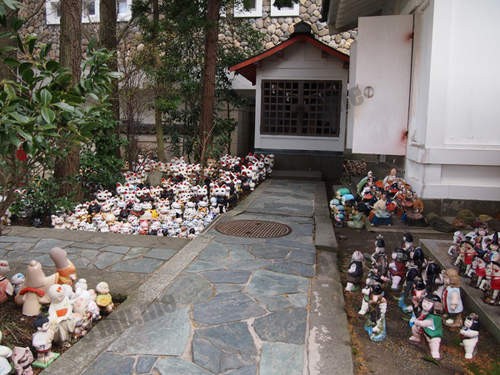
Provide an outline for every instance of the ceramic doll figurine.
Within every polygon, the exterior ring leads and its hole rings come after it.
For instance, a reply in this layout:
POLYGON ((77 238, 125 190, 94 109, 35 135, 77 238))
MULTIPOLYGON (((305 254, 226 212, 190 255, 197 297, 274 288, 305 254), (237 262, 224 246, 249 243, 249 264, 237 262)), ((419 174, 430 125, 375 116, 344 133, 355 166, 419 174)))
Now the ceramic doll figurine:
POLYGON ((25 281, 25 276, 21 273, 17 273, 13 275, 10 280, 12 285, 13 285, 14 291, 14 297, 16 297, 19 293, 22 288, 23 288, 25 281))
POLYGON ((88 308, 91 302, 90 293, 87 291, 81 293, 72 301, 73 313, 73 318, 75 322, 75 328, 73 333, 75 338, 79 338, 85 336, 92 326, 92 314, 88 308))
POLYGON ((387 276, 388 268, 388 260, 385 251, 385 243, 384 239, 382 235, 378 235, 375 242, 375 250, 373 254, 372 252, 371 259, 372 263, 371 264, 372 268, 378 269, 377 270, 378 275, 383 276, 387 276))
POLYGON ((369 216, 370 216, 372 225, 392 225, 391 214, 387 209, 387 197, 385 193, 383 193, 373 206, 373 209, 369 216))
POLYGON ((48 288, 58 281, 58 272, 46 277, 44 273, 41 265, 38 261, 32 260, 28 265, 25 277, 25 282, 23 287, 15 298, 16 303, 23 306, 22 313, 27 316, 35 316, 39 314, 41 310, 41 304, 46 304, 50 303, 50 299, 47 294, 48 288))
POLYGON ((402 281, 406 274, 406 266, 407 256, 401 249, 397 249, 391 254, 392 260, 389 264, 389 274, 392 281, 391 288, 393 291, 399 289, 401 281, 402 281))
POLYGON ((399 178, 397 176, 397 170, 396 168, 392 168, 389 173, 383 180, 382 183, 383 181, 384 189, 385 187, 387 191, 388 190, 387 188, 392 186, 393 185, 398 182, 399 178))
POLYGON ((428 260, 426 267, 422 274, 425 283, 427 288, 428 293, 432 293, 436 291, 443 284, 441 267, 435 262, 432 260, 428 260))
POLYGON ((60 343, 67 343, 71 337, 71 333, 74 332, 75 326, 75 322, 73 318, 73 308, 71 303, 68 298, 64 293, 64 288, 60 285, 56 284, 51 286, 48 291, 51 302, 48 310, 50 323, 54 331, 54 341, 60 343))
POLYGON ((38 315, 34 322, 34 326, 37 330, 32 336, 32 345, 37 352, 37 358, 32 364, 32 366, 40 368, 47 368, 53 361, 59 357, 59 354, 52 352, 52 342, 54 337, 54 333, 52 329, 48 318, 42 315, 38 315))
POLYGON ((444 271, 443 275, 444 287, 441 298, 443 305, 443 310, 445 319, 444 324, 450 327, 460 327, 463 323, 461 314, 463 310, 463 304, 460 292, 460 278, 456 269, 452 268, 449 268, 444 271))
POLYGON ((491 261, 487 266, 486 271, 486 280, 489 281, 489 287, 491 295, 486 298, 485 302, 493 305, 498 303, 498 298, 500 291, 500 253, 495 253, 491 261))
POLYGON ((408 261, 407 270, 404 283, 401 294, 399 298, 398 305, 401 309, 405 313, 413 311, 414 307, 413 298, 416 292, 417 284, 423 284, 420 278, 420 274, 417 267, 412 261, 408 261), (406 300, 411 297, 411 302, 408 306, 406 303, 406 300))
POLYGON ((57 271, 59 275, 58 284, 64 284, 73 285, 77 278, 76 269, 74 265, 67 257, 67 252, 63 249, 59 247, 55 247, 50 250, 49 254, 55 265, 57 271))
POLYGON ((6 274, 10 271, 9 263, 5 260, 0 260, 0 304, 4 303, 10 297, 14 294, 14 288, 11 283, 6 274))
POLYGON ((472 262, 474 257, 476 253, 474 246, 472 242, 468 240, 463 240, 460 245, 460 252, 454 264, 454 265, 459 267, 461 271, 465 274, 467 274, 472 266, 472 262))
POLYGON ((462 339, 462 344, 464 348, 465 352, 465 359, 472 359, 474 355, 475 348, 478 342, 479 336, 479 326, 478 315, 475 313, 470 313, 465 319, 463 327, 460 331, 460 335, 462 339))
POLYGON ((371 291, 373 286, 377 285, 381 286, 384 280, 373 271, 370 271, 367 278, 365 282, 365 287, 361 290, 362 294, 362 301, 360 310, 358 311, 358 315, 364 316, 368 312, 369 308, 369 300, 371 291))
POLYGON ((486 261, 481 256, 477 255, 474 259, 473 262, 471 276, 470 274, 471 280, 471 285, 476 288, 479 288, 483 279, 485 278, 486 274, 486 261))
POLYGON ((383 294, 384 294, 381 285, 375 285, 371 287, 369 299, 369 317, 367 321, 364 326, 364 328, 367 332, 371 341, 379 342, 385 339, 386 335, 386 331, 385 316, 387 309, 387 302, 383 294))
POLYGON ((360 282, 363 276, 363 254, 357 250, 353 252, 347 273, 347 284, 344 291, 351 292, 357 290, 360 282))
POLYGON ((421 311, 418 315, 413 315, 410 321, 412 336, 409 338, 410 342, 416 343, 420 343, 423 335, 429 346, 432 358, 439 360, 440 358, 440 352, 439 352, 441 340, 443 334, 441 317, 434 313, 434 305, 441 302, 440 297, 429 293, 422 301, 421 311))
POLYGON ((29 347, 18 347, 14 347, 11 359, 14 365, 14 368, 16 372, 16 375, 33 375, 33 370, 31 366, 34 359, 33 355, 29 347))
MULTIPOLYGON (((7 358, 11 357, 12 354, 12 350, 6 346, 0 345, 0 375, 6 375, 11 373, 12 368, 7 358)), ((2 333, 0 330, 0 344, 2 340, 2 333)))
POLYGON ((458 256, 460 252, 460 244, 464 239, 465 241, 465 237, 461 231, 455 231, 453 237, 453 244, 449 247, 448 252, 448 254, 451 258, 453 263, 455 263, 458 256))
POLYGON ((107 313, 113 312, 112 311, 114 307, 108 284, 105 282, 99 282, 95 288, 97 293, 96 303, 99 308, 103 311, 107 313))
POLYGON ((412 250, 414 247, 414 241, 413 236, 411 233, 407 232, 406 234, 405 232, 403 236, 401 248, 409 255, 412 250))

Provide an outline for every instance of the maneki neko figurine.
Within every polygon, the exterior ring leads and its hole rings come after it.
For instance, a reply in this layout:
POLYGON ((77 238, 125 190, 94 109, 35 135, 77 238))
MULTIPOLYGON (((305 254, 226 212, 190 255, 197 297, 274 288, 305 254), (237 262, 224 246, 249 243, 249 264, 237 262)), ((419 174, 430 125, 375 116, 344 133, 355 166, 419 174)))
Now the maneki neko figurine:
POLYGON ((353 252, 347 273, 347 284, 344 291, 351 292, 357 290, 363 276, 363 254, 357 250, 353 252))
POLYGON ((73 318, 73 308, 71 303, 67 296, 65 295, 63 286, 57 284, 51 286, 48 291, 48 294, 51 300, 48 312, 50 324, 52 325, 54 332, 54 341, 60 343, 66 343, 70 340, 71 336, 75 329, 75 321, 73 318))
POLYGON ((5 302, 10 297, 14 294, 14 288, 6 274, 10 271, 10 269, 8 261, 4 260, 0 260, 0 304, 5 302))
POLYGON ((37 358, 32 364, 31 366, 45 369, 56 359, 61 355, 52 351, 52 343, 54 336, 54 332, 51 327, 48 317, 42 315, 38 315, 34 322, 34 326, 37 330, 32 336, 32 345, 37 352, 37 358))
POLYGON ((61 284, 73 285, 77 278, 76 268, 73 263, 69 260, 67 256, 67 252, 63 249, 59 247, 55 247, 50 250, 49 254, 55 265, 56 270, 59 275, 58 283, 61 284))
POLYGON ((472 359, 475 353, 475 348, 478 342, 479 336, 479 324, 478 315, 475 313, 470 313, 465 319, 463 327, 460 331, 460 335, 462 339, 462 344, 464 348, 465 352, 465 359, 472 359))
POLYGON ((429 346, 430 352, 433 359, 438 360, 440 359, 440 345, 443 333, 441 317, 434 313, 434 305, 441 302, 439 297, 433 294, 428 294, 422 301, 420 314, 414 314, 410 320, 410 324, 412 335, 409 339, 410 342, 419 344, 423 336, 429 346))
POLYGON ((47 292, 50 286, 57 283, 59 275, 55 273, 49 276, 45 276, 41 265, 38 261, 32 260, 27 267, 24 286, 23 287, 15 298, 16 303, 23 306, 22 313, 27 316, 35 316, 39 314, 41 310, 41 305, 50 303, 50 299, 47 294, 47 292))
POLYGON ((366 330, 371 341, 379 342, 385 339, 386 335, 385 315, 387 310, 387 303, 381 286, 376 284, 371 287, 368 303, 368 308, 369 316, 364 326, 365 332, 366 330))

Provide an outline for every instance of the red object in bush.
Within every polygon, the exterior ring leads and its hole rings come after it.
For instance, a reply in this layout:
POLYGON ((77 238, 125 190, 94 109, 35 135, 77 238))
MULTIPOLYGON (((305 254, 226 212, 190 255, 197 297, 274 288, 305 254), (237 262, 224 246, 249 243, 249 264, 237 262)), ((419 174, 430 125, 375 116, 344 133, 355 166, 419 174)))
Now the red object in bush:
POLYGON ((21 161, 26 161, 27 159, 27 155, 23 148, 21 147, 16 150, 16 158, 21 161))

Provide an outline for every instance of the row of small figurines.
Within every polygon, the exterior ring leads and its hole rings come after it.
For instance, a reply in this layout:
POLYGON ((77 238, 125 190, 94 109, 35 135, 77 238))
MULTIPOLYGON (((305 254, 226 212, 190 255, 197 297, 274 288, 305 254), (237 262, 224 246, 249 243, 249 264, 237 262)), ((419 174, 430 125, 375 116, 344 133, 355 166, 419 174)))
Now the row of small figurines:
POLYGON ((476 228, 475 230, 465 234, 460 231, 455 232, 453 238, 453 243, 448 250, 448 254, 451 258, 452 263, 456 266, 462 276, 470 279, 470 285, 484 292, 484 302, 493 305, 500 305, 500 256, 499 249, 498 232, 488 233, 487 226, 483 225, 476 228))
MULTIPOLYGON (((35 331, 32 337, 32 346, 37 352, 37 358, 32 365, 36 367, 45 368, 60 355, 51 351, 53 342, 63 345, 70 345, 72 341, 85 335, 92 327, 93 323, 101 318, 101 314, 109 314, 114 308, 113 300, 107 282, 99 282, 94 290, 88 288, 86 280, 82 279, 77 280, 76 268, 68 258, 65 250, 55 246, 49 253, 56 267, 56 273, 46 276, 39 261, 33 260, 28 264, 25 275, 19 274, 13 275, 14 286, 8 278, 9 264, 4 260, 0 261, 0 278, 2 282, 0 289, 0 304, 12 297, 17 305, 22 305, 23 315, 35 317, 34 324, 35 331), (42 312, 42 305, 49 305, 47 314, 42 312)), ((5 358, 15 354, 16 348, 13 352, 5 349, 1 368, 7 373, 0 371, 0 375, 9 374, 10 366, 5 358)), ((29 347, 22 348, 25 354, 23 363, 27 364, 29 357, 33 362, 33 356, 30 351, 29 347)), ((30 375, 32 369, 25 366, 22 371, 16 368, 17 374, 30 375)))
MULTIPOLYGON (((437 264, 424 258, 420 261, 418 248, 413 247, 408 240, 413 238, 408 232, 404 237, 402 248, 388 265, 388 270, 386 274, 381 273, 381 264, 380 260, 384 258, 383 238, 378 236, 376 242, 376 249, 371 257, 370 271, 361 292, 362 296, 361 307, 357 313, 361 316, 369 315, 364 327, 372 341, 377 342, 383 341, 387 336, 385 318, 388 304, 384 291, 388 283, 392 292, 401 292, 397 298, 399 306, 404 313, 411 314, 410 322, 411 334, 409 341, 413 343, 420 343, 423 339, 428 343, 432 358, 440 359, 440 345, 443 334, 443 324, 449 327, 461 327, 460 333, 465 351, 465 359, 472 359, 479 337, 479 324, 477 314, 471 312, 463 322, 462 315, 464 310, 460 289, 460 278, 455 269, 447 269, 443 271, 437 264), (406 258, 400 254, 408 254, 406 258)), ((348 268, 345 292, 352 292, 358 290, 363 280, 364 270, 363 262, 365 257, 360 251, 354 251, 348 268)))

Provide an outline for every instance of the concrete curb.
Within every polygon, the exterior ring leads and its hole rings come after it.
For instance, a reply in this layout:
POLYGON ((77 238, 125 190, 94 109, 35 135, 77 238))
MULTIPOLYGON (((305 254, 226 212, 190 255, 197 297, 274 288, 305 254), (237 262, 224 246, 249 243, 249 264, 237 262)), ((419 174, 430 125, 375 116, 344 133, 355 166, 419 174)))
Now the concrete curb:
POLYGON ((314 241, 316 248, 323 250, 334 251, 338 248, 338 244, 336 238, 333 226, 331 220, 329 210, 325 184, 323 182, 316 184, 316 188, 314 202, 314 218, 315 228, 314 241))
POLYGON ((354 373, 351 338, 348 328, 348 324, 343 293, 337 261, 337 254, 330 251, 319 251, 317 257, 317 276, 312 279, 310 308, 309 315, 309 330, 307 344, 307 375, 314 375, 328 374, 333 375, 350 375, 354 373))

